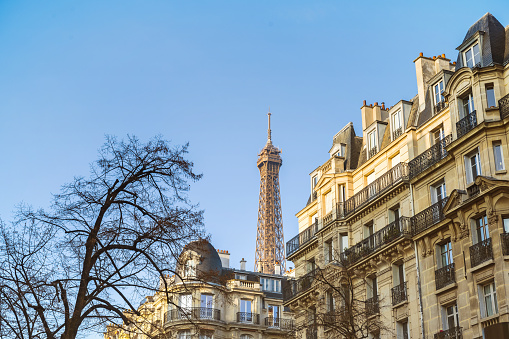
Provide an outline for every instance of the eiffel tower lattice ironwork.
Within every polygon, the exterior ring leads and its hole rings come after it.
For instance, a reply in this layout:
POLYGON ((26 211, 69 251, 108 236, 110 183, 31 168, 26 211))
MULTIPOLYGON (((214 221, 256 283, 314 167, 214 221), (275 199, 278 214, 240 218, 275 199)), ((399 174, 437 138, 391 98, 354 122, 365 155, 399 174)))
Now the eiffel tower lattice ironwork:
POLYGON ((282 164, 282 160, 280 156, 281 150, 272 145, 271 135, 270 120, 271 114, 269 108, 268 119, 268 139, 264 148, 260 152, 257 163, 260 173, 260 187, 257 229, 256 251, 255 256, 255 271, 271 274, 275 274, 275 265, 280 265, 281 274, 286 271, 286 264, 284 244, 279 178, 279 170, 282 164))

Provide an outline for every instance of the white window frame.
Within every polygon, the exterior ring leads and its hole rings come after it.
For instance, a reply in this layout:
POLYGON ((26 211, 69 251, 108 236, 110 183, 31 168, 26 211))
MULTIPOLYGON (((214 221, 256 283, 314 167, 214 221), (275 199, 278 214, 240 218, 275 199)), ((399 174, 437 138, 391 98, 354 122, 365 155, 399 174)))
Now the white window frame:
MULTIPOLYGON (((348 242, 349 242, 348 235, 347 233, 343 233, 339 235, 339 239, 340 253, 342 253, 347 249, 349 245, 348 242)), ((508 220, 509 222, 509 219, 508 220)))
POLYGON ((465 161, 465 165, 466 175, 467 185, 468 185, 474 182, 476 177, 482 175, 481 162, 479 149, 477 147, 475 150, 464 157, 465 161), (473 169, 475 163, 476 169, 476 171, 475 176, 473 169), (473 163, 472 160, 474 157, 475 157, 475 159, 473 163))
MULTIPOLYGON (((391 136, 392 137, 394 136, 394 132, 400 128, 402 128, 402 118, 401 109, 400 109, 395 112, 396 113, 391 114, 391 127, 392 131, 391 136)), ((396 138, 392 138, 394 141, 396 138)))
POLYGON ((503 155, 503 151, 501 141, 494 141, 492 144, 493 148, 493 152, 495 164, 495 171, 501 171, 505 170, 505 165, 503 155))
POLYGON ((502 219, 503 229, 504 233, 509 233, 509 216, 504 216, 502 219))
POLYGON ((409 339, 410 336, 408 322, 407 320, 403 321, 398 321, 397 324, 397 339, 409 339))
POLYGON ((333 262, 335 259, 335 251, 333 238, 331 238, 324 242, 324 258, 325 264, 327 264, 333 262))
POLYGON ((213 309, 214 307, 214 297, 212 294, 206 293, 202 293, 200 297, 200 307, 202 308, 213 309))
POLYGON ((180 330, 178 333, 178 339, 191 339, 191 331, 189 330, 180 330))
POLYGON ((434 104, 436 105, 445 100, 442 94, 444 90, 444 85, 443 80, 441 80, 439 81, 433 85, 433 96, 434 104), (436 101, 439 99, 440 99, 440 101, 436 101))
POLYGON ((459 327, 459 314, 457 306, 457 302, 453 304, 449 304, 449 305, 442 306, 442 326, 443 330, 448 330, 457 327, 459 327), (454 325, 454 327, 451 327, 449 321, 451 318, 454 325))
POLYGON ((482 64, 481 48, 480 47, 479 41, 476 41, 470 45, 465 49, 463 51, 463 57, 464 65, 465 67, 469 67, 471 68, 476 66, 478 64, 482 64), (470 66, 468 64, 467 54, 469 54, 469 52, 472 58, 472 65, 470 66), (474 47, 477 46, 478 50, 478 54, 474 54, 474 47), (475 60, 475 56, 478 55, 478 59, 477 63, 475 60))
POLYGON ((490 233, 489 228, 488 219, 486 215, 484 215, 476 219, 472 219, 473 232, 472 236, 473 244, 476 244, 489 238, 490 238, 490 233))
POLYGON ((496 295, 497 295, 496 290, 495 282, 491 280, 491 282, 484 284, 478 286, 479 290, 479 297, 481 314, 481 318, 489 317, 498 314, 498 303, 496 295))
POLYGON ((438 261, 437 264, 439 268, 442 268, 449 265, 453 263, 452 244, 450 239, 443 243, 437 245, 437 257, 438 261))
POLYGON ((443 199, 447 196, 445 180, 443 179, 438 182, 430 186, 431 204, 435 204, 443 199))
POLYGON ((485 85, 486 103, 486 107, 489 108, 493 107, 497 107, 497 103, 495 93, 494 84, 492 83, 490 83, 485 85), (490 105, 490 101, 494 101, 492 103, 492 105, 490 105), (492 95, 490 94, 491 92, 492 94, 492 95))
POLYGON ((471 90, 469 93, 464 96, 460 98, 461 108, 461 113, 464 115, 460 118, 463 118, 475 111, 475 104, 472 92, 471 90), (467 107, 467 109, 464 108, 467 107))
POLYGON ((368 158, 370 157, 369 154, 370 150, 374 148, 378 153, 377 137, 376 132, 377 132, 375 127, 374 129, 373 129, 367 133, 367 146, 368 158))

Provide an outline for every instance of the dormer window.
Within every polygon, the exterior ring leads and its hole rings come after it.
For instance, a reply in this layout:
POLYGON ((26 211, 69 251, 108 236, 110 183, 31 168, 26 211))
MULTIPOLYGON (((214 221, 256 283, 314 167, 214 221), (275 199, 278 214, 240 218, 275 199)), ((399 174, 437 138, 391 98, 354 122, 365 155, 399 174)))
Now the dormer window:
POLYGON ((392 114, 391 118, 392 132, 392 140, 394 140, 398 138, 402 133, 401 113, 401 110, 398 110, 396 113, 392 114))
POLYGON ((316 186, 318 182, 318 176, 316 175, 312 177, 312 188, 314 189, 316 186))
POLYGON ((435 100, 434 104, 437 105, 441 102, 444 101, 444 98, 442 94, 444 90, 444 85, 442 80, 441 80, 433 86, 434 100, 435 100))
POLYGON ((479 67, 481 66, 481 62, 479 45, 478 41, 470 46, 463 52, 464 64, 468 67, 472 68, 475 67, 479 67))
POLYGON ((377 153, 376 134, 376 129, 368 133, 368 158, 370 158, 376 154, 377 153))
POLYGON ((190 259, 186 261, 184 267, 184 277, 188 278, 197 276, 196 275, 196 264, 194 260, 192 259, 190 259))

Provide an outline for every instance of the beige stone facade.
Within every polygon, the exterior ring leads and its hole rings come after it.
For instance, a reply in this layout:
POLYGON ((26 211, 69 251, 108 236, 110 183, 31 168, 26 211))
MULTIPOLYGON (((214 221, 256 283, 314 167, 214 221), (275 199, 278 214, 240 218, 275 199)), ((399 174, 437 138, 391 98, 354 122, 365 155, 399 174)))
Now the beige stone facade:
POLYGON ((179 274, 166 278, 166 285, 162 280, 158 292, 145 298, 138 309, 140 315, 127 314, 128 318, 133 320, 132 324, 109 325, 105 334, 105 339, 126 339, 130 338, 141 339, 149 338, 202 339, 250 339, 283 338, 293 329, 293 314, 283 307, 281 290, 282 282, 290 272, 284 275, 278 274, 267 274, 245 271, 245 261, 238 270, 229 268, 229 254, 225 251, 216 251, 208 242, 204 241, 197 246, 192 243, 185 248, 180 258, 179 274))
POLYGON ((287 243, 287 258, 295 263, 296 279, 288 283, 284 292, 284 304, 296 312, 296 324, 308 324, 299 328, 301 334, 308 338, 338 337, 321 319, 320 314, 340 313, 341 303, 327 302, 327 285, 315 278, 317 270, 340 270, 353 277, 355 295, 367 305, 377 304, 366 316, 367 321, 381 321, 387 328, 364 333, 371 338, 456 338, 509 337, 509 175, 506 170, 509 158, 508 139, 509 129, 509 32, 489 12, 470 28, 458 49, 458 59, 453 63, 443 55, 430 58, 420 55, 415 61, 418 94, 409 101, 402 100, 391 107, 376 103, 362 106, 362 137, 356 136, 351 123, 334 136, 329 160, 311 173, 311 193, 307 204, 298 214, 299 234, 287 243))

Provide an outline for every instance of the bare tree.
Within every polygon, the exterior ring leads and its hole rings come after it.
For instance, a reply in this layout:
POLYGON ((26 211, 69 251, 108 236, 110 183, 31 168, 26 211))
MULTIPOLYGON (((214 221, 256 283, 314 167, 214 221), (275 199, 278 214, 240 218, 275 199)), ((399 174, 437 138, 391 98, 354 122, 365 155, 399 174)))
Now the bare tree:
POLYGON ((357 276, 348 266, 348 261, 339 253, 335 253, 336 259, 323 268, 317 267, 306 275, 288 283, 286 292, 295 295, 304 290, 313 289, 314 293, 313 303, 307 305, 294 329, 294 334, 307 339, 316 339, 319 327, 323 329, 325 338, 342 338, 349 339, 376 338, 382 334, 392 332, 381 317, 380 312, 382 300, 375 290, 373 295, 368 297, 365 292, 370 283, 366 278, 357 276))
POLYGON ((0 246, 0 335, 11 338, 75 338, 95 326, 114 320, 130 323, 129 314, 139 315, 137 307, 130 302, 159 290, 159 282, 165 284, 167 275, 179 274, 175 269, 180 252, 185 244, 203 236, 202 212, 189 202, 186 193, 189 189, 189 183, 198 180, 201 176, 193 172, 193 163, 186 159, 187 145, 174 147, 159 137, 144 144, 133 136, 122 142, 109 136, 99 153, 99 159, 91 165, 89 178, 78 177, 62 187, 61 192, 55 196, 49 211, 31 209, 24 206, 20 207, 16 220, 9 224, 1 224, 0 246))

